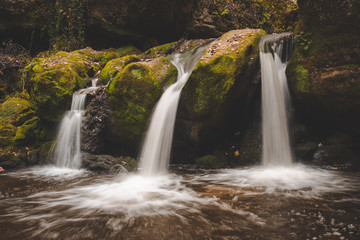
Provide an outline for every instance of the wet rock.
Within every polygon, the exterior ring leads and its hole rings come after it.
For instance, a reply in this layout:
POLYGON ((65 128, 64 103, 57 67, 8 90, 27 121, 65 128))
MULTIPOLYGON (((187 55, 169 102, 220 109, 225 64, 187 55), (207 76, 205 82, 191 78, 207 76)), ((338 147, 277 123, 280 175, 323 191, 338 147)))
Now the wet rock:
MULTIPOLYGON (((307 160, 312 158, 313 154, 315 159, 315 155, 314 154, 318 147, 318 144, 314 142, 310 141, 306 142, 297 144, 294 149, 296 159, 307 160)), ((319 153, 317 156, 317 158, 321 158, 321 154, 323 153, 319 153)))
POLYGON ((250 165, 259 164, 261 161, 261 147, 262 143, 261 134, 261 125, 259 124, 253 124, 250 128, 246 130, 245 134, 242 139, 240 145, 239 153, 239 157, 237 161, 236 160, 236 165, 250 165))
POLYGON ((357 149, 357 145, 353 143, 351 137, 345 134, 341 133, 337 133, 325 139, 324 143, 320 144, 318 148, 314 154, 314 158, 313 163, 320 165, 335 165, 339 164, 352 165, 359 165, 359 160, 360 156, 356 149, 357 149))
POLYGON ((82 165, 82 167, 86 168, 92 171, 99 172, 115 173, 127 171, 135 171, 137 168, 136 160, 132 158, 128 157, 115 157, 108 155, 90 155, 88 154, 83 156, 82 165))
POLYGON ((104 152, 105 138, 105 131, 111 111, 105 91, 105 87, 100 87, 92 97, 89 103, 86 108, 81 128, 82 137, 81 140, 81 147, 82 151, 93 154, 98 154, 104 152))

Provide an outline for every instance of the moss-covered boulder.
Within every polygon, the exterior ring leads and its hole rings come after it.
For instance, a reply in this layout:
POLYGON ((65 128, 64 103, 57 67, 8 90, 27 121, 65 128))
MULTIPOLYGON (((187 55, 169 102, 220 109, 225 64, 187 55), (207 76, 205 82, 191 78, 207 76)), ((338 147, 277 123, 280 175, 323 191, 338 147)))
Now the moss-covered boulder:
POLYGON ((360 131, 360 50, 358 44, 360 40, 359 15, 359 5, 356 0, 344 1, 337 0, 330 3, 322 1, 299 0, 300 19, 295 32, 295 40, 296 44, 295 51, 287 68, 287 74, 295 102, 297 116, 302 118, 311 128, 325 132, 343 130, 359 135, 360 131))
MULTIPOLYGON (((148 121, 153 108, 160 97, 164 86, 176 80, 177 69, 172 65, 168 59, 162 57, 146 62, 134 62, 127 65, 116 74, 113 78, 107 89, 107 93, 113 114, 110 124, 108 134, 111 138, 116 139, 116 143, 119 143, 135 152, 145 131, 146 124, 148 121)), ((120 61, 120 65, 123 63, 120 61)))
POLYGON ((110 81, 113 77, 127 65, 130 63, 139 61, 140 59, 135 55, 129 55, 119 58, 113 59, 107 62, 107 63, 103 69, 102 69, 100 74, 99 77, 99 84, 105 84, 110 81))
POLYGON ((35 115, 35 111, 33 106, 29 100, 29 96, 25 89, 21 94, 17 94, 11 98, 9 97, 5 102, 0 105, 0 166, 8 168, 13 168, 27 165, 31 155, 32 149, 36 148, 41 130, 39 125, 40 119, 35 115))
MULTIPOLYGON (((222 138, 235 133, 246 117, 246 111, 253 100, 256 90, 259 89, 259 75, 258 45, 262 31, 254 29, 245 29, 241 30, 234 30, 225 34, 219 39, 213 42, 207 47, 206 52, 199 61, 183 90, 179 108, 180 114, 180 118, 176 126, 187 132, 187 137, 178 140, 184 142, 188 142, 199 147, 196 151, 207 152, 220 143, 222 138)), ((175 150, 176 148, 177 134, 175 134, 175 150)), ((185 149, 179 149, 182 153, 185 149)))
POLYGON ((39 118, 35 116, 35 112, 33 107, 29 100, 23 99, 18 97, 10 98, 2 104, 0 106, 0 147, 4 147, 16 144, 16 145, 23 144, 29 142, 35 138, 35 132, 38 126, 39 118))
POLYGON ((68 108, 70 104, 72 93, 78 89, 86 87, 89 83, 89 77, 91 77, 102 68, 102 67, 108 60, 119 57, 115 52, 103 51, 95 51, 89 48, 88 48, 71 52, 65 52, 61 51, 49 56, 38 57, 34 58, 30 64, 25 68, 30 85, 30 94, 32 102, 34 102, 38 116, 43 120, 54 122, 58 121, 61 116, 68 108))

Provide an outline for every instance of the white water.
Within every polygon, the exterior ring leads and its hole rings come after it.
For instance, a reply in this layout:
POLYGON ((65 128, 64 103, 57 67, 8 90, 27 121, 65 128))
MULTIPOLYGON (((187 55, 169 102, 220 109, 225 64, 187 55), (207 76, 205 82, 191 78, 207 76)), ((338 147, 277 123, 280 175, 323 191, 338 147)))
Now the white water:
POLYGON ((62 168, 79 169, 81 166, 81 160, 80 139, 81 135, 80 131, 84 112, 86 96, 90 91, 94 91, 97 89, 96 84, 97 79, 94 79, 91 87, 84 89, 78 91, 73 94, 72 102, 70 111, 66 113, 61 122, 56 139, 56 143, 53 155, 55 162, 56 167, 62 168))
POLYGON ((263 37, 260 43, 260 59, 261 67, 262 89, 262 126, 263 144, 262 159, 263 165, 268 167, 279 166, 289 166, 292 162, 292 154, 290 146, 287 113, 287 104, 289 100, 289 94, 287 85, 287 81, 285 73, 287 62, 283 63, 281 59, 283 48, 283 37, 289 37, 289 34, 275 34, 263 37), (270 53, 270 48, 273 50, 274 54, 270 53))
POLYGON ((206 46, 203 46, 182 54, 175 54, 171 62, 175 65, 178 71, 177 81, 168 88, 166 90, 161 97, 153 113, 149 127, 146 134, 140 157, 140 166, 142 175, 151 176, 163 173, 166 173, 168 164, 170 158, 174 127, 176 117, 177 109, 181 91, 200 58, 205 53, 206 46))

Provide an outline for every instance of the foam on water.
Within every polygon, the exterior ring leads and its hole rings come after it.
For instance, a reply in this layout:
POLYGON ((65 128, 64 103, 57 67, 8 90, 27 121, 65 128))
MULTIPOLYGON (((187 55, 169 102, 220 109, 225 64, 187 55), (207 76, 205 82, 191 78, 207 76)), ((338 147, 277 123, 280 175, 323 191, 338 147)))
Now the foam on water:
POLYGON ((71 179, 86 175, 88 171, 81 169, 61 168, 50 165, 46 165, 48 166, 39 166, 13 172, 8 174, 9 175, 20 177, 20 178, 33 177, 38 178, 36 177, 45 178, 52 178, 58 180, 71 179))
POLYGON ((297 164, 294 164, 287 167, 275 167, 271 168, 262 166, 256 167, 236 169, 224 169, 211 173, 195 177, 195 181, 207 182, 215 185, 238 187, 248 194, 278 193, 296 197, 320 197, 322 194, 330 192, 339 192, 357 189, 359 188, 359 184, 354 184, 353 180, 352 180, 341 173, 334 171, 297 164))

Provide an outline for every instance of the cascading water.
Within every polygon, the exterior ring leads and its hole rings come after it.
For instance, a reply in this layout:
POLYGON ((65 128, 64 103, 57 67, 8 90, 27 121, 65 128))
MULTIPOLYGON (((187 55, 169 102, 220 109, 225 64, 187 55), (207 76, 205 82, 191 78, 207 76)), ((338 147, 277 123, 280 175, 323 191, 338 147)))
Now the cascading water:
POLYGON ((53 157, 55 161, 55 165, 60 168, 64 168, 79 169, 81 166, 80 133, 85 104, 86 96, 90 91, 94 91, 99 87, 96 87, 96 83, 97 79, 93 79, 92 86, 85 89, 81 89, 73 94, 71 108, 65 115, 62 120, 60 124, 59 130, 56 139, 56 143, 55 148, 53 153, 53 157))
POLYGON ((293 37, 292 33, 283 33, 264 36, 261 40, 260 45, 261 79, 262 77, 262 124, 263 146, 262 157, 263 165, 267 167, 278 166, 286 166, 292 164, 292 152, 290 146, 288 123, 287 105, 289 101, 289 95, 285 71, 287 63, 293 51, 293 37))
POLYGON ((146 134, 140 157, 140 166, 142 175, 151 176, 166 172, 170 157, 173 134, 178 104, 181 92, 191 73, 199 60, 204 53, 207 46, 202 46, 185 53, 172 56, 171 62, 175 65, 178 71, 177 82, 168 87, 161 97, 153 113, 149 127, 146 134))

